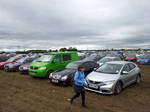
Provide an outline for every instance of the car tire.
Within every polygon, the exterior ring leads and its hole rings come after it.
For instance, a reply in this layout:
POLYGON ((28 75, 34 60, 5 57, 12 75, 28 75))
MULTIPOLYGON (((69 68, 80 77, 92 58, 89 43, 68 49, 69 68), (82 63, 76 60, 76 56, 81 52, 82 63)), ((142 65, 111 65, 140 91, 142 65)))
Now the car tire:
POLYGON ((72 74, 70 81, 70 86, 73 86, 74 84, 74 75, 72 74))
POLYGON ((19 67, 16 67, 16 72, 19 72, 19 67))
POLYGON ((49 79, 49 75, 54 71, 50 70, 49 70, 46 75, 46 78, 49 79))
POLYGON ((139 74, 138 74, 136 79, 136 83, 139 84, 141 80, 141 78, 139 74))
POLYGON ((115 87, 115 94, 117 95, 121 93, 122 89, 122 83, 121 82, 117 82, 117 83, 115 87))

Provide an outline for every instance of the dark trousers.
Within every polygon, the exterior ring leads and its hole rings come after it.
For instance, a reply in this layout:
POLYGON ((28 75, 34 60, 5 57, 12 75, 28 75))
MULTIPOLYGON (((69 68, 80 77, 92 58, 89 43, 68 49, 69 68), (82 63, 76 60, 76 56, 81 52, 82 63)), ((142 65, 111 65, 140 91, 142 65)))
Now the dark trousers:
POLYGON ((74 99, 80 96, 81 93, 81 99, 83 103, 85 100, 85 91, 83 91, 79 93, 76 92, 76 95, 73 96, 73 100, 74 99))

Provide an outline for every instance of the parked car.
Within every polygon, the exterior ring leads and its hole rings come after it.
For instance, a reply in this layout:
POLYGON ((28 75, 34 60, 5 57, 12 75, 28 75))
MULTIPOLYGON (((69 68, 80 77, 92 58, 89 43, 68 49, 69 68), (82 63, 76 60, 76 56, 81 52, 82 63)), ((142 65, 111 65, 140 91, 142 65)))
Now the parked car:
POLYGON ((29 57, 29 55, 27 54, 19 54, 17 55, 13 56, 15 57, 29 57))
POLYGON ((33 63, 31 64, 29 70, 28 68, 29 72, 29 75, 36 77, 44 77, 49 78, 49 75, 54 71, 60 69, 64 67, 69 63, 73 61, 75 61, 79 60, 79 57, 77 53, 75 52, 55 52, 53 53, 46 53, 44 54, 33 63))
POLYGON ((85 83, 85 89, 88 90, 99 93, 106 94, 113 94, 113 93, 117 94, 121 93, 122 89, 134 83, 140 83, 141 78, 141 74, 140 69, 137 65, 132 62, 124 61, 112 61, 104 64, 89 74, 87 75, 85 83))
POLYGON ((137 64, 142 65, 150 65, 150 55, 142 55, 144 56, 139 56, 139 58, 137 60, 137 64))
POLYGON ((83 59, 84 60, 96 62, 102 58, 102 56, 97 54, 91 54, 90 56, 83 59))
POLYGON ((6 55, 10 58, 11 58, 17 55, 14 53, 10 53, 6 55))
POLYGON ((24 64, 31 63, 35 58, 28 57, 24 57, 18 60, 14 63, 12 63, 4 65, 4 70, 9 71, 19 71, 19 66, 23 65, 24 64))
POLYGON ((106 57, 119 57, 122 61, 124 59, 123 55, 115 53, 109 53, 111 54, 106 54, 105 58, 106 57))
POLYGON ((133 61, 133 62, 137 61, 137 58, 135 54, 128 54, 125 60, 126 61, 133 61))
POLYGON ((24 64, 19 67, 19 71, 23 74, 24 72, 24 74, 28 74, 28 69, 29 69, 31 64, 37 60, 36 58, 35 60, 34 60, 30 63, 24 64))
POLYGON ((85 70, 84 69, 85 76, 87 75, 95 69, 93 68, 97 68, 99 65, 96 63, 92 61, 80 60, 78 61, 74 61, 69 63, 65 68, 52 72, 49 77, 50 82, 57 84, 64 85, 71 85, 73 84, 73 80, 75 72, 77 71, 77 67, 80 65, 84 65, 83 66, 85 70))
POLYGON ((122 60, 118 57, 104 57, 97 62, 100 66, 105 63, 111 61, 120 61, 122 60))
POLYGON ((4 65, 11 63, 13 63, 22 57, 14 58, 13 57, 7 60, 8 61, 0 62, 0 69, 4 69, 4 65))
POLYGON ((0 62, 1 62, 5 61, 9 59, 9 57, 5 55, 0 55, 0 62))

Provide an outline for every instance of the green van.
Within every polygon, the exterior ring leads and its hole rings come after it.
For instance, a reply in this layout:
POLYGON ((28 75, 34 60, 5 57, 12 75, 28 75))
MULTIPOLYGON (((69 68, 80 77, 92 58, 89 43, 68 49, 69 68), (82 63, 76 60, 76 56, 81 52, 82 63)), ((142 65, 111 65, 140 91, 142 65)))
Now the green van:
POLYGON ((79 57, 77 53, 75 52, 55 52, 53 53, 46 53, 44 54, 33 63, 31 64, 29 69, 28 70, 29 75, 37 77, 44 77, 48 78, 51 73, 52 72, 56 70, 60 69, 64 67, 69 63, 73 61, 75 61, 79 60, 79 57))

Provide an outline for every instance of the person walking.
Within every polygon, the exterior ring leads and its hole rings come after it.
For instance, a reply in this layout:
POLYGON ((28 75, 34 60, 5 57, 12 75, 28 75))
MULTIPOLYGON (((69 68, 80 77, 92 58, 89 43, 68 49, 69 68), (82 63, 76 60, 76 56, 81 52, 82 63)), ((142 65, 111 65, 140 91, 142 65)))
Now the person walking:
POLYGON ((85 78, 84 71, 84 67, 81 65, 79 65, 75 74, 74 79, 75 83, 74 84, 74 90, 76 93, 74 96, 70 98, 70 103, 73 104, 73 101, 74 99, 79 97, 81 93, 82 106, 84 107, 88 107, 85 105, 85 93, 84 84, 85 78))

